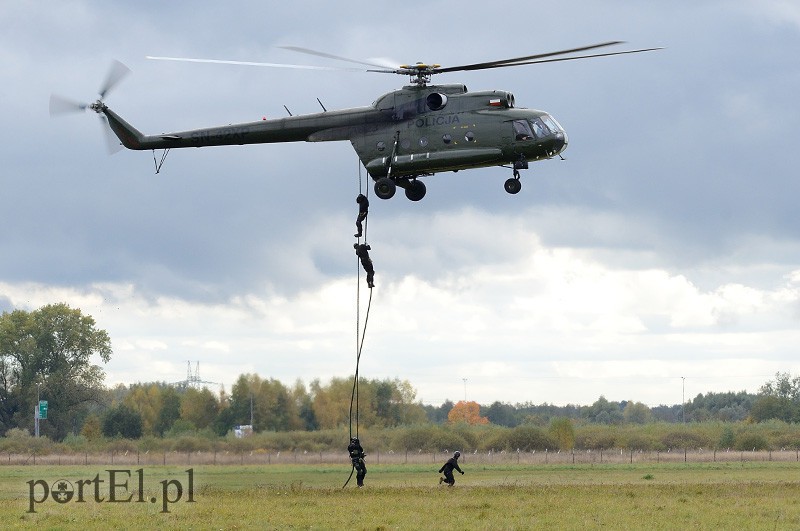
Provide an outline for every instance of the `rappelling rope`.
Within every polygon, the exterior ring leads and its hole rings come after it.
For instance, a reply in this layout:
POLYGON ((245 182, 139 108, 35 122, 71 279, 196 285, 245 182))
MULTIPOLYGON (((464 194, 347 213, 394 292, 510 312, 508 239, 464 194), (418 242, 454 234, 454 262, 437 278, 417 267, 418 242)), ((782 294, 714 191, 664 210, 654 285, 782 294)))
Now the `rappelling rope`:
MULTIPOLYGON (((365 316, 363 332, 360 327, 360 302, 361 268, 357 258, 356 320, 356 364, 352 389, 349 413, 349 438, 352 439, 353 435, 353 407, 355 403, 355 419, 356 437, 359 437, 359 371, 360 359, 364 344, 365 337, 371 305, 372 295, 372 289, 371 287, 365 316)), ((366 244, 367 239, 368 223, 369 217, 368 215, 364 221, 364 241, 366 244)), ((361 167, 359 162, 359 193, 363 193, 361 167)), ((353 464, 348 478, 342 488, 345 488, 349 482, 355 470, 355 465, 353 464)))

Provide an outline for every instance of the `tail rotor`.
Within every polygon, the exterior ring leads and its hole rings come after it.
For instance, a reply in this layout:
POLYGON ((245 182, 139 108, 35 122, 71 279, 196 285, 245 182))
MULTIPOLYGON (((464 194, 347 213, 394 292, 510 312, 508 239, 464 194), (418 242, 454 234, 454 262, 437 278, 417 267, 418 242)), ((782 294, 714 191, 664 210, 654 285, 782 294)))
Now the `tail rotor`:
POLYGON ((84 112, 89 109, 98 113, 106 139, 107 149, 110 154, 115 153, 121 149, 119 141, 111 129, 103 112, 106 107, 103 99, 132 71, 120 61, 114 60, 110 67, 105 80, 98 91, 99 99, 91 103, 83 103, 54 94, 50 96, 49 108, 50 116, 54 117, 69 114, 84 112))

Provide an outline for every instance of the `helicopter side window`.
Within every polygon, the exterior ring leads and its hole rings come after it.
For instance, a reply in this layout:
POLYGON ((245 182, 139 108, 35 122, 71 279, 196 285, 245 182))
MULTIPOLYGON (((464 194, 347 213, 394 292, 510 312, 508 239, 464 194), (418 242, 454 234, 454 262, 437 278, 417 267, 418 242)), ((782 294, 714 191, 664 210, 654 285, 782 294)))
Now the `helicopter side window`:
POLYGON ((515 139, 518 141, 530 140, 533 139, 533 133, 528 122, 524 120, 516 120, 512 122, 515 134, 515 139))
POLYGON ((537 117, 530 120, 534 135, 538 138, 540 138, 551 134, 549 129, 542 120, 541 118, 537 117))

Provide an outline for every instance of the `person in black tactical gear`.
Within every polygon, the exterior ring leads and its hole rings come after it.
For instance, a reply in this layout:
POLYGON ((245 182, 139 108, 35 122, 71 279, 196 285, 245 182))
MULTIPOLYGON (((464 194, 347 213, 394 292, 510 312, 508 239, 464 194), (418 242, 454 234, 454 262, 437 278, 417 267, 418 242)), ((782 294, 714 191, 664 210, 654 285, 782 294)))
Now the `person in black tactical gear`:
POLYGON ((368 214, 369 202, 366 196, 362 194, 358 194, 356 201, 359 206, 359 210, 358 215, 356 220, 357 232, 354 236, 357 237, 361 237, 363 232, 362 223, 366 218, 368 214))
POLYGON ((439 484, 446 483, 452 487, 455 483, 455 479, 453 475, 453 468, 463 475, 465 473, 460 468, 458 464, 458 459, 461 454, 459 451, 455 451, 453 457, 448 460, 439 470, 439 473, 444 473, 444 477, 439 477, 439 484))
POLYGON ((366 244, 356 244, 352 247, 356 250, 356 254, 360 260, 363 267, 367 275, 366 280, 369 288, 374 288, 374 267, 368 252, 372 248, 366 244))
POLYGON ((363 487, 364 478, 367 472, 364 459, 366 455, 363 451, 363 449, 357 437, 352 437, 348 448, 348 452, 353 466, 356 472, 357 485, 359 488, 363 487))

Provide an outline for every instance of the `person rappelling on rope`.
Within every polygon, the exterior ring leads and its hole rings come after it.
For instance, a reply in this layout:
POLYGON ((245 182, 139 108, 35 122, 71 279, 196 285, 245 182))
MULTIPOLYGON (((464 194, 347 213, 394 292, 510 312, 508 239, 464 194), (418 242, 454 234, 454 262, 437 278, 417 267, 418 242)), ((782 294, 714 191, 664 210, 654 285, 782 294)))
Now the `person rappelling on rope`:
POLYGON ((352 437, 348 446, 348 452, 354 469, 356 473, 357 486, 360 488, 364 486, 364 478, 367 472, 364 459, 366 456, 360 443, 358 437, 352 437))
POLYGON ((353 235, 358 238, 362 236, 363 232, 362 222, 365 220, 368 214, 369 202, 367 198, 364 194, 359 194, 356 199, 359 206, 359 210, 356 221, 357 233, 353 235))
POLYGON ((354 244, 354 247, 356 254, 360 260, 363 267, 367 275, 366 279, 368 286, 370 289, 374 287, 374 269, 373 264, 368 252, 372 248, 367 244, 354 244))

